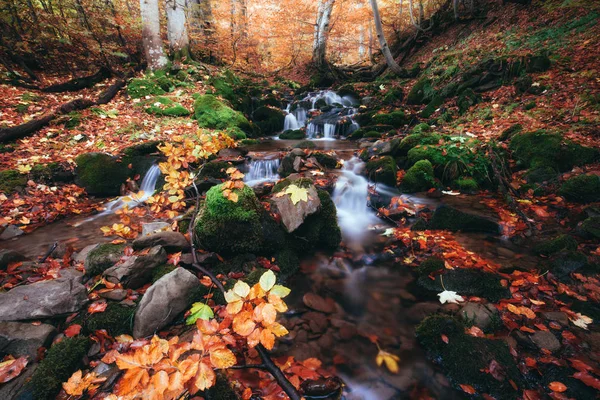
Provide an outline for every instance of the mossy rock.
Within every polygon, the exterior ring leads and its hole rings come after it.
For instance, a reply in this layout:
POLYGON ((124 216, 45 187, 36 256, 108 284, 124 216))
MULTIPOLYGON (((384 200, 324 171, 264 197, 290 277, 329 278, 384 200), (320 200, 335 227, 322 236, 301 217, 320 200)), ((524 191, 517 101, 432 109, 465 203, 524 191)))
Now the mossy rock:
POLYGON ((246 133, 239 128, 237 127, 231 127, 226 129, 225 128, 225 133, 230 137, 235 140, 242 140, 247 139, 247 137, 246 133))
POLYGON ((126 156, 131 157, 146 156, 155 153, 159 152, 158 147, 163 142, 157 141, 151 141, 138 144, 126 148, 121 152, 126 156))
POLYGON ((87 153, 79 156, 74 160, 77 166, 75 172, 76 178, 75 180, 76 184, 84 188, 88 194, 102 196, 114 196, 119 195, 121 186, 128 178, 132 176, 132 171, 128 168, 128 164, 122 162, 117 158, 105 153, 87 153))
POLYGON ((482 99, 471 89, 466 89, 460 93, 457 99, 457 105, 459 109, 459 114, 462 115, 472 106, 478 103, 482 99))
POLYGON ((402 102, 404 96, 402 88, 398 87, 393 87, 388 90, 388 91, 384 96, 382 100, 382 103, 386 105, 393 105, 391 106, 398 105, 402 102))
POLYGON ((62 383, 67 381, 72 374, 83 365, 83 359, 87 353, 90 345, 90 340, 86 337, 74 337, 72 338, 65 338, 51 347, 48 351, 45 357, 34 373, 30 381, 25 385, 18 398, 22 399, 45 400, 49 400, 54 399, 62 387, 62 383))
POLYGON ((385 114, 375 114, 372 118, 372 123, 380 125, 388 125, 394 128, 400 127, 407 122, 406 116, 402 110, 398 110, 385 114))
POLYGON ((346 139, 353 140, 358 140, 364 137, 364 135, 368 132, 363 128, 359 128, 346 137, 348 138, 346 139))
POLYGON ((540 54, 531 55, 527 56, 525 60, 526 68, 526 72, 533 73, 544 72, 550 69, 551 65, 551 62, 547 54, 539 53, 540 54))
POLYGON ((393 157, 389 156, 384 156, 368 161, 366 165, 366 172, 369 179, 374 182, 379 182, 394 187, 396 184, 396 178, 397 166, 395 161, 393 157))
POLYGON ((600 239, 600 216, 592 216, 583 221, 580 227, 580 230, 584 236, 596 239, 600 239))
POLYGON ((300 130, 288 130, 284 132, 279 135, 279 139, 286 140, 300 140, 305 139, 306 135, 304 131, 299 129, 300 130))
POLYGON ((376 114, 376 111, 372 110, 360 112, 361 111, 359 108, 359 113, 355 114, 352 118, 362 127, 367 126, 371 124, 373 116, 376 114))
POLYGON ((176 102, 167 97, 159 96, 148 102, 148 107, 145 108, 145 111, 151 114, 163 116, 167 116, 178 117, 187 116, 191 114, 189 110, 188 110, 179 103, 176 102))
POLYGON ((524 177, 528 184, 540 184, 545 182, 549 182, 554 180, 557 178, 558 172, 553 168, 549 166, 539 166, 531 169, 526 173, 524 177))
POLYGON ((315 158, 323 167, 332 169, 337 167, 338 161, 336 158, 328 154, 320 152, 314 152, 310 155, 315 158))
POLYGON ((360 97, 356 90, 352 84, 345 84, 337 89, 336 93, 340 96, 350 96, 356 99, 360 97))
POLYGON ((414 164, 406 173, 402 180, 400 187, 403 192, 408 193, 412 193, 425 191, 435 187, 434 173, 432 164, 427 160, 421 160, 414 164))
POLYGON ((97 246, 88 253, 85 262, 86 276, 95 276, 101 274, 107 269, 111 267, 119 261, 123 254, 126 246, 125 244, 119 244, 105 243, 97 246))
MULTIPOLYGON (((283 282, 293 275, 299 270, 300 265, 300 261, 298 256, 295 251, 290 248, 285 248, 274 254, 275 264, 279 267, 280 271, 277 278, 283 282)), ((261 271, 261 275, 257 278, 260 279, 260 277, 264 271, 261 271)))
POLYGON ((471 194, 475 193, 479 190, 479 186, 476 180, 472 178, 469 178, 463 177, 461 178, 460 178, 455 181, 453 186, 457 188, 460 192, 467 193, 471 194))
POLYGON ((587 203, 600 201, 600 176, 596 175, 579 175, 568 179, 563 183, 558 193, 563 196, 568 200, 581 203, 587 203))
POLYGON ((282 130, 284 125, 285 118, 285 114, 279 109, 263 106, 255 110, 252 115, 252 119, 255 124, 259 127, 263 135, 270 136, 282 130))
POLYGON ((534 249, 537 254, 544 255, 548 256, 564 250, 570 250, 572 251, 577 249, 578 243, 573 237, 565 234, 564 234, 538 244, 534 249))
POLYGON ((421 112, 420 115, 422 118, 426 119, 432 116, 438 108, 444 104, 444 99, 440 96, 435 96, 421 112))
POLYGON ((422 78, 415 84, 407 96, 406 100, 407 104, 417 105, 422 104, 427 104, 433 98, 435 94, 435 90, 432 83, 430 79, 426 78, 422 78))
POLYGON ((478 232, 494 234, 498 234, 500 231, 500 227, 498 223, 487 218, 472 214, 466 213, 452 207, 444 205, 440 205, 434 212, 429 225, 430 229, 443 230, 470 232, 478 232))
POLYGON ((137 78, 131 80, 127 87, 127 91, 130 97, 135 98, 143 98, 147 96, 154 96, 166 94, 166 90, 163 89, 159 83, 153 80, 141 78, 137 78))
POLYGON ((217 179, 221 180, 228 179, 227 169, 233 165, 231 163, 222 161, 211 161, 203 165, 198 175, 198 178, 203 180, 208 178, 217 179))
POLYGON ((568 140, 564 140, 562 135, 539 130, 534 132, 524 133, 514 135, 510 143, 510 148, 513 152, 513 156, 523 167, 530 168, 545 166, 556 168, 561 172, 565 172, 571 170, 574 166, 587 164, 597 159, 599 155, 598 149, 583 146, 568 140))
MULTIPOLYGON (((332 251, 337 249, 341 241, 341 231, 338 225, 337 218, 337 210, 330 196, 326 191, 318 190, 318 195, 321 202, 320 211, 307 217, 303 223, 291 234, 290 245, 298 254, 306 254, 307 251, 311 251, 317 249, 332 251)), ((302 184, 301 182, 296 181, 292 182, 297 185, 302 184)))
POLYGON ((432 280, 428 274, 422 274, 417 281, 418 285, 432 293, 439 293, 445 290, 454 291, 461 295, 482 297, 494 302, 504 298, 510 298, 510 291, 501 284, 501 277, 495 274, 472 269, 460 269, 450 270, 442 269, 443 275, 438 275, 432 280))
POLYGON ((398 150, 398 154, 403 156, 408 154, 409 150, 419 145, 423 146, 427 145, 431 145, 439 143, 442 138, 440 135, 426 131, 422 130, 417 130, 418 127, 423 125, 430 126, 426 124, 420 124, 412 131, 416 132, 403 138, 399 145, 398 150))
POLYGON ((316 147, 315 143, 309 140, 304 140, 294 145, 294 148, 307 149, 312 149, 316 148, 316 147))
POLYGON ((499 137, 498 140, 503 141, 509 140, 510 139, 516 134, 522 131, 524 127, 520 124, 514 124, 502 132, 499 137))
POLYGON ((17 189, 21 188, 25 188, 27 184, 27 175, 23 174, 16 170, 7 170, 3 171, 0 171, 0 193, 10 194, 14 193, 17 189))
POLYGON ((244 139, 240 141, 241 144, 245 146, 254 145, 259 144, 260 142, 259 140, 255 139, 244 139))
POLYGON ((432 129, 430 125, 426 123, 420 123, 413 127, 411 134, 421 134, 428 133, 432 131, 432 129))
POLYGON ((470 385, 479 393, 485 393, 499 400, 516 399, 519 394, 512 386, 511 381, 520 387, 523 380, 507 344, 504 340, 475 337, 464 333, 466 327, 458 318, 440 315, 433 315, 422 321, 416 328, 416 336, 418 341, 426 350, 430 358, 439 363, 455 388, 463 392, 459 385, 470 385), (497 380, 487 371, 493 360, 506 375, 504 380, 497 380))
POLYGON ((242 113, 233 109, 212 95, 202 95, 197 98, 194 104, 194 114, 199 126, 203 128, 216 129, 239 128, 249 134, 253 133, 250 123, 242 113))
MULTIPOLYGON (((553 256, 549 265, 551 273, 560 280, 568 279, 571 273, 575 272, 579 272, 588 266, 588 259, 584 254, 569 250, 562 250, 553 256)), ((597 274, 597 271, 593 272, 597 274)))
POLYGON ((98 330, 104 329, 113 337, 123 334, 131 335, 133 327, 133 321, 136 310, 136 307, 130 307, 109 301, 107 308, 104 312, 92 314, 85 318, 83 324, 84 332, 87 334, 92 334, 98 330))
POLYGON ((422 261, 416 269, 416 272, 420 275, 427 276, 433 273, 439 272, 445 270, 445 263, 443 259, 433 256, 429 257, 422 261))

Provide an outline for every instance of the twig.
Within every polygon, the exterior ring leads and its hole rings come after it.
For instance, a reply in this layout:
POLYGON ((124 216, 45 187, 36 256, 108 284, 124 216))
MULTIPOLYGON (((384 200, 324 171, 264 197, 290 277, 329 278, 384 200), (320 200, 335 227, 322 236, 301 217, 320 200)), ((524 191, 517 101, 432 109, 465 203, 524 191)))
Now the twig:
POLYGON ((58 242, 55 242, 47 252, 39 261, 40 263, 44 263, 51 254, 55 251, 58 246, 58 242))

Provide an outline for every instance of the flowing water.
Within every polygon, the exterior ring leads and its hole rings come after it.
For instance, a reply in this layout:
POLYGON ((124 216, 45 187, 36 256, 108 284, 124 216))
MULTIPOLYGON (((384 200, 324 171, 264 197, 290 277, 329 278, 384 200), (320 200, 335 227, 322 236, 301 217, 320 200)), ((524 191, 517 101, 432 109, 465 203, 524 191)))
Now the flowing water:
POLYGON ((247 185, 252 187, 261 183, 277 181, 279 179, 278 170, 280 163, 279 158, 273 158, 271 159, 254 159, 249 162, 248 167, 248 172, 244 175, 244 180, 247 185))

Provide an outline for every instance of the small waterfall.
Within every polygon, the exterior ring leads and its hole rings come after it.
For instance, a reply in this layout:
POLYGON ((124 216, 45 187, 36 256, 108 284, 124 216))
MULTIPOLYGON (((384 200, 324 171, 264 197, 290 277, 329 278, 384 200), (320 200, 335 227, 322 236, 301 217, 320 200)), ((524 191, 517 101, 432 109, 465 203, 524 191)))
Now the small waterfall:
POLYGON ((325 123, 324 126, 324 138, 330 139, 334 139, 335 138, 336 130, 336 124, 325 123))
POLYGON ((149 170, 146 173, 140 185, 140 191, 134 196, 130 195, 126 196, 122 196, 104 205, 105 209, 104 211, 75 225, 78 226, 84 223, 92 221, 100 217, 112 214, 118 210, 126 206, 131 209, 145 203, 154 193, 156 188, 156 184, 161 174, 160 168, 156 164, 151 166, 149 170))
POLYGON ((369 184, 366 178, 360 175, 366 164, 356 157, 354 157, 346 162, 336 183, 333 194, 333 200, 337 208, 338 220, 345 242, 359 245, 362 239, 367 232, 370 225, 377 223, 376 214, 367 206, 369 184))
POLYGON ((290 113, 286 115, 284 122, 284 126, 283 131, 300 129, 301 127, 299 123, 294 114, 290 113))
POLYGON ((279 180, 278 169, 280 164, 280 160, 276 158, 277 159, 262 159, 249 161, 248 172, 245 174, 244 179, 245 183, 249 186, 254 186, 261 183, 268 182, 273 182, 279 180))
POLYGON ((315 124, 311 122, 311 123, 308 124, 306 131, 306 135, 308 139, 315 139, 320 132, 319 127, 319 125, 315 124))
POLYGON ((305 109, 301 107, 298 107, 294 112, 297 121, 300 126, 303 127, 306 125, 307 117, 307 113, 305 109))

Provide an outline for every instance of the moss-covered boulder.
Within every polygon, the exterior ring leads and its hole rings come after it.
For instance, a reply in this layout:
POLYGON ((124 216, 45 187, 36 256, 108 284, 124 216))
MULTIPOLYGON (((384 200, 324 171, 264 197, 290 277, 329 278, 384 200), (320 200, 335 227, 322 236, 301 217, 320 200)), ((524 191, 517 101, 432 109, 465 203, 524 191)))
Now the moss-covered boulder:
POLYGON ((402 101, 404 96, 403 91, 401 87, 393 87, 388 90, 388 91, 384 96, 382 100, 382 103, 386 105, 398 106, 402 101))
POLYGON ((600 216, 592 216, 583 221, 579 229, 582 235, 588 238, 600 239, 600 216))
POLYGON ((282 131, 284 124, 285 119, 285 115, 280 109, 264 106, 262 106, 255 110, 252 115, 252 119, 255 124, 259 127, 263 135, 270 136, 278 132, 282 131))
POLYGON ((538 254, 548 256, 559 252, 565 250, 570 250, 572 251, 577 249, 578 243, 573 237, 569 235, 563 234, 542 242, 535 246, 534 251, 538 254))
POLYGON ((218 185, 211 188, 207 193, 205 203, 199 213, 195 231, 200 245, 209 250, 225 255, 232 255, 242 253, 262 254, 266 251, 266 247, 273 241, 280 240, 283 234, 269 224, 269 217, 258 200, 253 190, 247 186, 232 191, 239 197, 236 202, 229 200, 223 196, 223 185, 218 185))
POLYGON ((435 90, 432 83, 430 79, 426 78, 422 78, 415 84, 407 96, 406 100, 407 104, 417 105, 422 104, 427 104, 433 98, 435 94, 435 90))
POLYGON ((458 179, 453 183, 453 187, 457 188, 460 192, 467 193, 471 194, 476 192, 479 190, 479 186, 476 180, 472 178, 464 177, 462 177, 458 179))
POLYGON ((436 274, 441 270, 433 270, 429 273, 437 276, 433 279, 427 274, 421 274, 417 280, 418 285, 432 294, 440 293, 445 290, 454 291, 461 295, 482 297, 495 302, 501 299, 510 297, 510 291, 501 284, 501 276, 494 274, 472 269, 460 269, 450 270, 442 269, 443 274, 436 274))
POLYGON ((117 263, 124 254, 125 244, 119 244, 106 243, 95 246, 87 255, 84 264, 86 276, 94 276, 100 274, 117 263))
POLYGON ((448 377, 455 388, 464 393, 459 385, 470 385, 479 393, 485 393, 499 400, 516 399, 519 395, 512 385, 522 386, 522 378, 516 363, 511 354, 509 347, 505 341, 472 336, 465 333, 465 325, 456 317, 440 315, 434 315, 425 319, 417 326, 416 331, 417 340, 425 349, 431 359, 440 364, 444 372, 448 377), (503 379, 496 379, 493 374, 489 374, 490 365, 496 363, 496 371, 502 371, 503 379))
POLYGON ((558 174, 555 168, 547 166, 540 166, 531 169, 526 173, 524 177, 528 184, 541 184, 545 182, 549 182, 556 179, 558 174))
POLYGON ((442 138, 440 135, 430 132, 424 129, 417 130, 418 127, 427 124, 420 124, 412 131, 416 133, 414 133, 409 135, 402 139, 399 145, 398 150, 398 155, 406 156, 411 149, 419 145, 423 146, 427 145, 431 145, 439 143, 442 138))
POLYGON ((404 112, 400 110, 398 110, 388 113, 375 114, 372 118, 372 123, 380 125, 388 125, 394 128, 400 127, 407 122, 407 118, 404 112))
POLYGON ((191 114, 189 110, 188 110, 180 104, 167 97, 163 96, 159 96, 149 101, 145 110, 147 112, 151 114, 163 116, 169 116, 176 117, 187 116, 191 114))
POLYGON ((538 131, 518 134, 513 136, 510 142, 510 148, 514 157, 522 167, 533 168, 544 166, 554 168, 561 172, 565 172, 571 170, 574 166, 587 164, 599 158, 599 153, 597 149, 586 147, 565 139, 559 134, 540 130, 538 131))
POLYGON ((583 203, 587 203, 600 201, 600 176, 596 175, 580 175, 567 179, 563 184, 558 192, 568 200, 583 203))
POLYGON ((438 95, 437 95, 433 97, 433 98, 421 112, 420 114, 421 118, 422 118, 426 119, 431 117, 444 103, 444 98, 438 95))
POLYGON ((106 196, 114 196, 119 195, 121 186, 128 178, 132 176, 132 170, 128 169, 128 164, 123 162, 115 157, 105 153, 87 153, 79 156, 74 160, 77 166, 75 172, 76 177, 75 180, 76 184, 83 187, 89 195, 106 196))
POLYGON ((457 105, 459 109, 459 114, 464 114, 472 106, 478 103, 481 99, 481 97, 475 93, 472 89, 466 89, 460 93, 456 101, 457 105))
POLYGON ((5 170, 0 172, 0 193, 10 194, 14 193, 17 189, 26 187, 27 181, 27 175, 23 174, 16 170, 5 170))
POLYGON ((389 156, 385 156, 377 158, 368 161, 366 165, 366 172, 368 177, 371 181, 383 183, 392 187, 396 185, 396 180, 397 166, 393 157, 389 156))
POLYGON ((194 104, 194 115, 200 127, 204 128, 217 129, 238 128, 249 134, 253 131, 249 122, 242 113, 233 109, 212 95, 202 95, 197 98, 194 104))
POLYGON ((455 208, 445 205, 441 205, 434 212, 429 225, 430 229, 434 229, 469 232, 478 232, 496 234, 500 233, 500 227, 498 223, 487 218, 480 216, 463 212, 455 208))
POLYGON ((310 155, 313 157, 318 161, 320 165, 326 168, 330 168, 332 169, 337 167, 338 163, 338 162, 337 158, 331 155, 321 152, 314 152, 310 155))
POLYGON ((411 193, 425 191, 435 186, 434 172, 432 164, 427 160, 421 160, 414 164, 406 173, 402 180, 400 187, 403 192, 407 193, 411 193))
POLYGON ((83 360, 90 346, 90 340, 86 337, 74 337, 72 338, 66 338, 52 346, 41 363, 39 364, 30 381, 25 385, 18 398, 22 399, 45 400, 50 400, 54 399, 62 387, 62 383, 67 381, 72 374, 83 365, 83 360))
POLYGON ((137 78, 131 80, 128 85, 127 90, 128 95, 133 98, 144 98, 147 96, 153 96, 162 95, 168 92, 163 87, 157 81, 151 79, 141 78, 137 78))
POLYGON ((299 129, 300 130, 288 130, 284 132, 279 135, 279 138, 283 140, 300 140, 305 139, 306 135, 304 131, 299 129))
POLYGON ((294 144, 294 148, 305 149, 312 149, 316 148, 316 147, 315 143, 309 140, 304 140, 300 142, 298 142, 295 146, 294 144))
POLYGON ((133 327, 133 318, 136 310, 135 307, 126 306, 118 303, 110 302, 104 312, 91 314, 85 318, 82 326, 86 334, 92 334, 98 330, 104 329, 113 337, 123 334, 131 335, 133 327))

